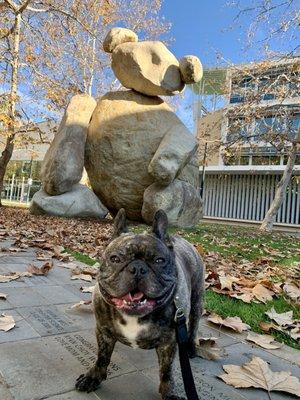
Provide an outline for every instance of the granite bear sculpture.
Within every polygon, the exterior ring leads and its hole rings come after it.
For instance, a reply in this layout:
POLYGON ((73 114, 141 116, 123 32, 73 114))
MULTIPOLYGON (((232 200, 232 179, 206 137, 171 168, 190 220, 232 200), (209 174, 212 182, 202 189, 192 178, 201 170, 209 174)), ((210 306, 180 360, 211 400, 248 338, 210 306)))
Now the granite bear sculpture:
POLYGON ((202 67, 198 57, 187 56, 179 61, 160 41, 147 41, 139 42, 136 33, 124 28, 112 28, 103 42, 104 50, 111 53, 113 71, 126 90, 108 92, 97 102, 89 95, 76 95, 71 99, 57 133, 44 159, 42 170, 43 189, 33 197, 31 208, 32 213, 56 214, 57 203, 62 202, 59 215, 72 216, 92 216, 104 218, 109 211, 114 215, 119 209, 124 208, 129 219, 151 222, 156 211, 162 208, 166 213, 171 225, 183 227, 193 226, 202 218, 202 203, 199 193, 199 169, 196 155, 197 147, 196 140, 166 102, 157 96, 171 96, 181 92, 187 83, 198 82, 202 76, 202 67), (78 185, 85 165, 92 190, 88 197, 85 186, 78 185), (88 213, 83 212, 82 202, 93 196, 95 213, 91 213, 91 208, 87 203, 88 213), (85 193, 84 200, 80 201, 81 191, 85 193), (68 201, 63 200, 68 194, 68 201))

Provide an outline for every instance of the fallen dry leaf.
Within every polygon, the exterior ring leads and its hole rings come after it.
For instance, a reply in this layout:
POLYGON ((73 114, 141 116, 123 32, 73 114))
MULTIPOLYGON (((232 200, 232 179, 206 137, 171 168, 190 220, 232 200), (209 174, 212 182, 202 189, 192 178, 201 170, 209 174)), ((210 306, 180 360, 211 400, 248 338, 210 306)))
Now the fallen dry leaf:
POLYGON ((66 263, 60 263, 56 265, 59 267, 65 268, 67 269, 76 270, 78 267, 78 265, 74 263, 70 262, 66 263))
POLYGON ((49 272, 53 267, 53 262, 46 262, 42 267, 38 267, 31 263, 27 269, 27 270, 30 274, 37 275, 47 275, 49 272))
POLYGON ((246 293, 238 293, 230 294, 230 297, 232 297, 242 301, 246 303, 251 303, 253 300, 253 294, 249 292, 244 292, 246 293))
POLYGON ((33 275, 28 272, 15 272, 8 275, 0 275, 0 283, 6 283, 11 281, 16 280, 22 277, 30 277, 33 275))
POLYGON ((2 314, 0 317, 0 331, 4 331, 6 332, 14 328, 15 326, 15 322, 13 317, 8 315, 2 314))
POLYGON ((93 267, 85 267, 77 266, 72 272, 73 275, 80 275, 82 274, 89 275, 94 278, 96 277, 98 273, 98 269, 93 267))
POLYGON ((226 354, 225 350, 216 346, 216 340, 219 338, 211 337, 209 338, 201 337, 198 340, 199 345, 196 346, 196 355, 204 359, 211 360, 217 360, 225 356, 226 354))
POLYGON ((276 344, 271 342, 274 342, 274 338, 270 335, 261 335, 253 332, 249 332, 246 339, 247 340, 251 342, 253 342, 259 346, 266 349, 277 349, 281 347, 282 346, 278 343, 276 344))
POLYGON ((0 293, 0 299, 5 300, 6 300, 7 296, 6 294, 2 293, 0 293))
POLYGON ((81 301, 77 303, 76 303, 69 308, 73 309, 78 309, 82 307, 83 306, 91 305, 92 304, 92 300, 83 300, 81 301))
POLYGON ((91 275, 83 274, 76 274, 71 277, 71 280, 83 280, 88 282, 92 282, 92 278, 93 279, 91 275))
POLYGON ((235 283, 239 281, 239 279, 235 277, 228 275, 220 275, 219 278, 220 283, 222 291, 223 289, 227 289, 231 291, 233 289, 232 287, 233 283, 235 283))
POLYGON ((260 327, 263 331, 268 333, 269 332, 273 329, 278 331, 282 331, 282 328, 277 325, 273 324, 275 323, 260 322, 259 325, 260 327))
POLYGON ((272 291, 271 291, 264 286, 260 284, 258 284, 253 287, 252 292, 256 299, 264 303, 268 302, 266 301, 270 301, 273 299, 273 295, 276 294, 272 291))
POLYGON ((300 288, 293 283, 286 283, 283 287, 284 292, 293 300, 297 300, 300 299, 300 288))
POLYGON ((290 372, 280 371, 282 372, 273 372, 265 361, 258 357, 253 357, 250 362, 241 366, 235 365, 224 365, 223 368, 226 373, 219 376, 224 382, 237 388, 246 388, 253 387, 265 390, 269 392, 274 391, 281 391, 293 394, 300 397, 300 382, 296 377, 292 376, 290 372))
POLYGON ((273 306, 273 308, 265 313, 270 319, 275 321, 280 327, 293 325, 294 322, 293 317, 293 311, 289 311, 284 313, 277 313, 273 306))
POLYGON ((240 333, 249 329, 250 329, 250 326, 242 322, 242 320, 238 317, 237 316, 233 317, 228 317, 224 319, 220 316, 216 314, 213 314, 207 318, 208 321, 218 325, 224 326, 234 330, 240 333))
POLYGON ((291 329, 290 333, 289 333, 291 337, 295 340, 299 340, 300 338, 300 324, 298 324, 295 328, 291 329))
POLYGON ((84 293, 93 293, 95 286, 90 286, 86 287, 81 287, 80 290, 84 293))

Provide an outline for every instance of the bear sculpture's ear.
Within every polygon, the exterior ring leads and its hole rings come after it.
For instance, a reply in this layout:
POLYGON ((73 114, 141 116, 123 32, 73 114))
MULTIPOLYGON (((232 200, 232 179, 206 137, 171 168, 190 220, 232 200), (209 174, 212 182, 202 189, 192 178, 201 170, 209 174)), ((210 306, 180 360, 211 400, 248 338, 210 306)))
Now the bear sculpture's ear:
POLYGON ((124 208, 123 208, 119 210, 114 220, 114 230, 112 238, 114 239, 124 233, 128 232, 127 222, 126 217, 126 213, 124 208))
POLYGON ((203 74, 203 70, 202 65, 198 57, 190 55, 183 57, 179 62, 179 67, 181 74, 182 79, 184 83, 189 84, 198 83, 202 78, 203 74))
POLYGON ((123 43, 130 42, 138 42, 138 36, 132 31, 128 29, 124 28, 112 28, 107 34, 105 38, 103 43, 103 47, 104 51, 108 53, 112 53, 117 46, 123 43))

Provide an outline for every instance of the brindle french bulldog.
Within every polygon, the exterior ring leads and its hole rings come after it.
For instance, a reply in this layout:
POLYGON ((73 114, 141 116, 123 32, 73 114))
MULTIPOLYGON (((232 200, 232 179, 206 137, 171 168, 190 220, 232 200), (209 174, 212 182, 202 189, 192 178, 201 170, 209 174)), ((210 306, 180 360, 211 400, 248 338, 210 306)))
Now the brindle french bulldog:
POLYGON ((160 372, 160 386, 159 390, 163 400, 177 400, 182 399, 175 394, 173 375, 173 364, 176 351, 176 338, 174 320, 175 311, 174 298, 178 296, 188 321, 190 356, 194 356, 196 335, 200 318, 202 314, 202 299, 204 291, 204 269, 202 261, 198 253, 192 245, 185 240, 177 236, 169 237, 167 232, 168 222, 166 214, 161 210, 155 213, 152 233, 136 234, 127 232, 126 217, 125 212, 122 208, 117 215, 114 222, 115 230, 113 239, 104 252, 103 259, 95 288, 93 300, 96 318, 96 331, 98 346, 98 357, 96 363, 88 372, 77 379, 76 386, 77 390, 90 392, 96 389, 107 376, 107 369, 117 340, 127 345, 144 349, 156 349, 158 357, 160 372))

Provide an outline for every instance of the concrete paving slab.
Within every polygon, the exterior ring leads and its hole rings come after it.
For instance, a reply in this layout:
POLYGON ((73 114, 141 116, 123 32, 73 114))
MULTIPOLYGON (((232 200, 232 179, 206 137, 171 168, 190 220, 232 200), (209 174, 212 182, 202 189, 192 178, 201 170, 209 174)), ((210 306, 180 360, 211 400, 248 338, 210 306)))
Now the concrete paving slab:
POLYGON ((71 279, 71 270, 65 268, 55 267, 54 265, 54 267, 49 273, 47 277, 48 277, 50 281, 55 282, 53 283, 61 285, 68 284, 72 284, 73 282, 71 279))
POLYGON ((205 319, 201 319, 199 327, 198 334, 201 337, 215 337, 217 338, 216 342, 219 348, 220 347, 225 347, 241 341, 239 337, 230 335, 228 332, 224 333, 221 329, 215 328, 208 324, 205 319))
MULTIPOLYGON (((84 332, 74 334, 60 335, 38 339, 0 345, 0 369, 6 382, 10 385, 10 390, 15 400, 39 400, 45 397, 74 390, 74 385, 77 377, 88 370, 94 364, 96 353, 96 344, 93 336, 84 332)), ((112 362, 109 368, 109 378, 127 374, 137 370, 117 353, 113 353, 112 362)))
POLYGON ((80 392, 73 390, 75 391, 70 391, 66 393, 55 395, 56 396, 47 397, 47 400, 99 400, 99 397, 94 393, 84 393, 80 392))
POLYGON ((153 382, 140 372, 134 372, 119 377, 108 380, 103 382, 100 388, 96 392, 97 396, 102 400, 114 400, 118 399, 127 400, 134 400, 138 399, 149 400, 162 400, 158 392, 158 388, 153 382))
POLYGON ((117 343, 115 349, 132 364, 139 370, 145 369, 150 367, 158 369, 158 364, 156 352, 155 350, 134 349, 128 346, 126 346, 120 343, 117 343))
MULTIPOLYGON (((16 290, 16 289, 11 287, 7 287, 6 289, 5 287, 5 293, 9 296, 8 299, 9 303, 13 305, 15 307, 34 306, 43 305, 47 305, 48 303, 46 299, 41 296, 38 292, 36 292, 34 288, 30 287, 21 287, 16 290)), ((2 284, 0 284, 1 289, 2 288, 2 284)))
POLYGON ((74 295, 79 296, 80 300, 90 300, 92 296, 92 294, 90 293, 83 293, 80 289, 81 287, 85 287, 94 286, 95 284, 95 282, 86 282, 82 283, 82 281, 76 283, 76 281, 72 281, 75 283, 63 285, 64 288, 66 288, 66 290, 71 291, 74 295))
POLYGON ((3 313, 13 316, 16 324, 16 326, 8 332, 0 331, 0 343, 12 342, 16 342, 22 340, 36 338, 41 338, 37 331, 33 329, 30 325, 17 311, 13 310, 1 310, 1 314, 3 313))
POLYGON ((1 373, 0 374, 0 399, 3 400, 14 400, 9 390, 9 386, 4 379, 1 373))
POLYGON ((59 310, 56 306, 39 306, 35 307, 29 307, 19 308, 18 311, 27 321, 41 336, 45 336, 65 333, 78 331, 82 328, 73 320, 64 313, 59 310))
MULTIPOLYGON (((6 300, 0 299, 0 312, 1 314, 2 310, 6 310, 15 308, 12 304, 11 305, 7 299, 6 300)), ((1 285, 0 288, 1 293, 7 294, 6 293, 5 289, 1 289, 1 285)))
POLYGON ((64 315, 69 319, 71 319, 74 324, 84 330, 87 329, 94 334, 96 324, 95 320, 94 313, 91 306, 90 305, 84 306, 79 307, 81 308, 77 308, 71 309, 72 304, 67 304, 65 305, 57 305, 56 308, 64 315))
POLYGON ((47 301, 47 304, 51 305, 51 304, 55 305, 56 304, 77 303, 80 299, 80 291, 77 296, 70 291, 65 287, 59 286, 58 285, 54 286, 46 285, 42 285, 44 286, 35 286, 34 290, 47 301))

